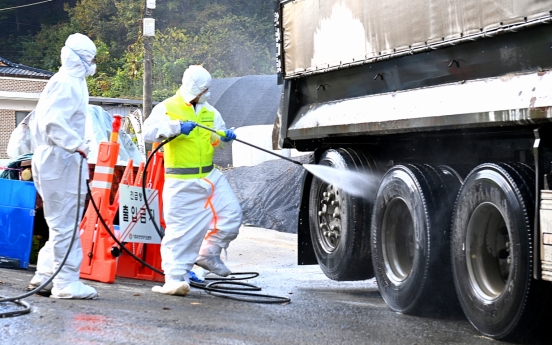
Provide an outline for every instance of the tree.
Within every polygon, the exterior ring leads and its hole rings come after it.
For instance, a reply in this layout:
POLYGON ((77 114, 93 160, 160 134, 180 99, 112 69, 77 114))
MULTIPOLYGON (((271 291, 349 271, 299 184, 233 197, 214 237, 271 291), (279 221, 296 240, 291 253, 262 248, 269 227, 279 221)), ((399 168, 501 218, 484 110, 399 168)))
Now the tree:
MULTIPOLYGON (((34 36, 38 33, 45 27, 51 27, 63 22, 68 22, 69 18, 67 13, 63 10, 64 2, 71 6, 75 5, 76 0, 64 0, 63 2, 57 1, 42 3, 26 7, 21 7, 9 10, 0 11, 0 52, 0 56, 8 59, 14 62, 27 64, 31 66, 40 67, 41 59, 34 59, 35 52, 29 52, 25 50, 23 43, 32 41, 34 36)), ((36 1, 30 0, 2 0, 0 3, 0 9, 6 9, 19 6, 36 3, 36 1)))
POLYGON ((138 34, 141 23, 142 14, 143 0, 81 0, 72 8, 66 8, 75 27, 77 27, 94 40, 98 39, 108 45, 112 57, 119 58, 123 56, 128 46, 135 43, 138 38, 138 34))
MULTIPOLYGON (((235 77, 253 74, 268 74, 276 72, 273 58, 273 0, 158 0, 155 12, 157 33, 154 42, 153 94, 157 101, 176 91, 180 84, 183 71, 191 64, 200 64, 206 67, 215 78, 235 77)), ((59 52, 69 34, 80 31, 93 39, 98 48, 97 58, 98 66, 96 75, 88 80, 90 95, 141 99, 142 89, 142 55, 141 32, 144 0, 70 0, 63 15, 57 12, 58 21, 45 21, 39 31, 14 36, 12 44, 22 51, 20 62, 36 67, 56 71, 59 67, 59 52)), ((14 3, 20 0, 6 0, 14 3)))

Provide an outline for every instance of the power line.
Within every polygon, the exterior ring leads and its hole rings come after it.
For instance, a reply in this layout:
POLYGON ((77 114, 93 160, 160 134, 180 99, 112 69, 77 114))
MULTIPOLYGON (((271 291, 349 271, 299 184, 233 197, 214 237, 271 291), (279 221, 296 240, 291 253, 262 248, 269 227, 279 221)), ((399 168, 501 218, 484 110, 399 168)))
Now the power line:
POLYGON ((53 1, 54 0, 44 0, 46 1, 42 1, 25 5, 17 6, 1 9, 0 10, 1 11, 5 11, 19 8, 31 6, 40 4, 53 1))
MULTIPOLYGON (((6 21, 0 21, 0 25, 2 23, 15 24, 29 26, 42 27, 39 25, 29 24, 21 23, 6 21)), ((54 0, 50 0, 48 1, 52 1, 54 0)))

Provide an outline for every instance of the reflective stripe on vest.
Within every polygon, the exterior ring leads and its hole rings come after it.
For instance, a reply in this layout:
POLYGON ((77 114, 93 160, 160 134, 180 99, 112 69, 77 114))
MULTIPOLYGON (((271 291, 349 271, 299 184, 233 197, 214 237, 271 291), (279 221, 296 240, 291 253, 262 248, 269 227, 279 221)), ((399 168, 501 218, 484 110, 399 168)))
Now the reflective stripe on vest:
POLYGON ((209 166, 193 168, 166 168, 165 171, 166 174, 176 175, 193 174, 207 173, 212 171, 214 167, 214 165, 209 166))
MULTIPOLYGON (((180 135, 175 139, 167 143, 164 147, 164 158, 166 174, 167 178, 189 179, 206 177, 212 169, 208 170, 205 168, 213 165, 212 161, 214 154, 214 149, 210 142, 211 135, 210 131, 197 127, 187 135, 180 135), (189 170, 180 170, 185 173, 167 173, 168 169, 191 169, 189 170)), ((193 121, 213 129, 215 113, 204 107, 196 114, 193 106, 185 102, 178 92, 176 95, 168 99, 164 103, 167 110, 167 114, 171 120, 188 121, 193 121)))

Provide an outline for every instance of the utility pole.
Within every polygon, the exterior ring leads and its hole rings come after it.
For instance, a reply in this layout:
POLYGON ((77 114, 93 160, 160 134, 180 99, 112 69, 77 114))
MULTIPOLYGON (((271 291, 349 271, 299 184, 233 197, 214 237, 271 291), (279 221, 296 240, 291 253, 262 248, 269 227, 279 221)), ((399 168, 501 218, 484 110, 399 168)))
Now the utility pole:
POLYGON ((146 4, 145 13, 143 23, 143 33, 144 55, 144 64, 143 87, 143 120, 147 119, 151 113, 152 109, 152 69, 153 59, 152 48, 155 31, 155 20, 153 17, 153 10, 156 6, 156 0, 145 0, 146 4))

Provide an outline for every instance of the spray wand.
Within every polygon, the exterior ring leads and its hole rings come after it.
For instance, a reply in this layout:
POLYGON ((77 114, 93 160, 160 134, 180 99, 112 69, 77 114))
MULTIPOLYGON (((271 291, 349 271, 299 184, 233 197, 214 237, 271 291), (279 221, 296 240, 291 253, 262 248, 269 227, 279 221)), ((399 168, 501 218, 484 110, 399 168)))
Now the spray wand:
MULTIPOLYGON (((278 157, 289 161, 296 164, 303 166, 303 163, 275 153, 271 151, 265 149, 261 147, 255 145, 236 138, 232 140, 234 140, 252 147, 270 154, 274 155, 278 157)), ((206 126, 196 123, 196 126, 210 131, 215 133, 220 136, 226 138, 226 133, 222 130, 216 130, 206 126)))
MULTIPOLYGON (((234 140, 291 162, 299 165, 318 178, 327 182, 333 185, 338 186, 346 192, 355 196, 365 197, 364 191, 369 188, 374 188, 367 178, 362 173, 343 170, 339 171, 339 174, 336 178, 335 167, 312 164, 304 164, 300 162, 278 154, 260 147, 236 138, 234 140), (365 188, 359 188, 359 186, 365 186, 365 188)), ((221 130, 216 130, 196 123, 196 126, 213 132, 222 137, 226 137, 225 131, 221 130)))

